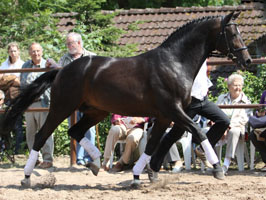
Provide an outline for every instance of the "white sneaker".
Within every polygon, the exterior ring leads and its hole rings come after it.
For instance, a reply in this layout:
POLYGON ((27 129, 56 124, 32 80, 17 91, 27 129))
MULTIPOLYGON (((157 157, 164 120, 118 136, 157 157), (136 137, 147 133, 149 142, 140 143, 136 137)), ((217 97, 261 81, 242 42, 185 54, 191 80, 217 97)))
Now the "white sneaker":
POLYGON ((184 168, 180 166, 176 166, 172 169, 171 173, 180 173, 183 169, 184 168))
POLYGON ((201 146, 199 146, 195 149, 195 153, 198 158, 200 158, 201 162, 202 161, 206 168, 211 168, 212 170, 213 167, 208 161, 206 158, 204 151, 199 147, 201 146))

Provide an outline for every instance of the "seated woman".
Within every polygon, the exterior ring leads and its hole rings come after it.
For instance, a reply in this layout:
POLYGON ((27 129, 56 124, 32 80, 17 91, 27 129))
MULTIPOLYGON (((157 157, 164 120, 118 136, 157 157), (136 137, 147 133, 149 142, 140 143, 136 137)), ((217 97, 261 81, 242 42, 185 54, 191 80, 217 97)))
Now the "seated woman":
POLYGON ((109 170, 108 163, 109 160, 111 156, 112 152, 114 152, 115 145, 118 140, 126 140, 125 149, 121 157, 114 167, 112 168, 112 172, 118 172, 122 171, 125 167, 125 166, 129 165, 130 160, 131 156, 134 151, 138 146, 140 141, 143 136, 143 132, 144 123, 148 121, 148 117, 142 118, 144 117, 131 117, 123 116, 115 114, 112 114, 111 121, 112 125, 107 137, 104 153, 104 160, 102 165, 103 169, 107 171, 109 170))
MULTIPOLYGON (((230 121, 230 125, 229 129, 225 132, 225 140, 227 140, 226 153, 223 167, 224 173, 227 173, 232 158, 234 158, 237 145, 240 138, 244 138, 245 130, 245 126, 248 121, 248 117, 250 113, 250 110, 246 109, 222 109, 225 114, 229 117, 230 121)), ((229 92, 225 94, 221 94, 218 98, 217 103, 219 105, 223 105, 244 104, 249 104, 251 103, 247 96, 243 93, 242 89, 244 82, 244 80, 242 76, 238 74, 233 74, 228 77, 227 83, 229 91, 229 92)))
MULTIPOLYGON (((249 138, 252 142, 255 147, 259 152, 261 156, 263 163, 264 161, 264 165, 261 169, 262 172, 266 172, 266 130, 266 126, 262 132, 259 132, 257 129, 253 130, 249 136, 249 138)), ((260 104, 266 104, 266 90, 265 90, 262 95, 260 100, 260 104)), ((263 110, 257 112, 256 114, 258 117, 265 116, 266 112, 264 108, 263 110)))

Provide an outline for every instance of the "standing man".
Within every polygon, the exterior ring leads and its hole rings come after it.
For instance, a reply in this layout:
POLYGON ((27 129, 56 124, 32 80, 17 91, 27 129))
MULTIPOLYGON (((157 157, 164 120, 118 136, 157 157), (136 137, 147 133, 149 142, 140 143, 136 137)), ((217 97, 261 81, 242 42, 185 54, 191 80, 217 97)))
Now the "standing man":
MULTIPOLYGON (((25 117, 27 126, 26 127, 26 138, 28 147, 30 152, 33 147, 35 136, 44 123, 49 112, 26 112, 25 117)), ((43 54, 43 50, 40 44, 35 42, 30 45, 29 50, 29 54, 32 59, 24 63, 22 67, 23 69, 28 68, 45 68, 46 61, 42 58, 43 54)), ((54 145, 53 136, 51 135, 47 140, 41 150, 43 161, 40 165, 40 168, 49 168, 53 166, 53 157, 54 145)), ((29 108, 45 107, 49 107, 50 95, 50 90, 46 90, 44 94, 40 98, 36 99, 34 103, 29 108)), ((32 82, 44 72, 27 72, 21 74, 21 86, 26 85, 32 82)), ((37 164, 41 163, 37 159, 37 164)))
MULTIPOLYGON (((72 32, 67 35, 66 41, 66 45, 68 49, 68 52, 61 57, 59 61, 59 66, 63 67, 67 65, 75 60, 84 56, 91 56, 96 55, 95 53, 88 51, 87 50, 83 48, 83 43, 81 35, 77 33, 73 32, 72 32)), ((76 163, 79 165, 85 165, 90 168, 91 168, 93 173, 98 173, 98 169, 96 169, 96 171, 90 167, 93 160, 79 143, 77 143, 77 150, 76 148, 77 154, 77 158, 76 163)), ((87 130, 85 136, 93 145, 95 145, 95 135, 96 133, 95 126, 94 126, 87 130)), ((53 59, 48 59, 46 65, 48 68, 52 65, 56 65, 54 61, 51 60, 53 59)), ((78 111, 77 115, 77 119, 78 121, 82 117, 82 113, 78 111)), ((70 127, 70 122, 69 125, 70 127)), ((100 168, 100 163, 99 166, 100 168)))

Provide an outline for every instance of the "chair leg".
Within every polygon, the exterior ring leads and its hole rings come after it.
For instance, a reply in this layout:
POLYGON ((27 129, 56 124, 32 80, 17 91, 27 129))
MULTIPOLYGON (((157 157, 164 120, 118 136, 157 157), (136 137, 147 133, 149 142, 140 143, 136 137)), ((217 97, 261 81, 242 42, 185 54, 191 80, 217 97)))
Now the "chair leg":
POLYGON ((255 153, 255 147, 251 141, 250 142, 250 170, 253 170, 254 168, 255 153))
POLYGON ((189 134, 185 137, 181 138, 178 142, 182 144, 183 153, 184 157, 185 165, 186 170, 190 170, 191 168, 191 157, 192 141, 192 137, 191 133, 187 133, 189 134))
POLYGON ((237 162, 238 166, 238 170, 240 171, 244 171, 244 148, 245 142, 241 140, 239 140, 236 150, 237 162))

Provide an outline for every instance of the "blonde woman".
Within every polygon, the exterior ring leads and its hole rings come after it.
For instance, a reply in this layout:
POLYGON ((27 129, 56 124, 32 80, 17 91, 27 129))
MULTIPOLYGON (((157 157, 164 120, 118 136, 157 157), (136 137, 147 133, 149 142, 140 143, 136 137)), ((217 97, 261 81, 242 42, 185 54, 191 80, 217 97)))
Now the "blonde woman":
MULTIPOLYGON (((8 105, 9 101, 17 96, 19 92, 20 82, 20 73, 6 73, 4 74, 0 74, 0 89, 2 89, 5 93, 5 98, 4 102, 8 105)), ((16 42, 12 42, 7 45, 8 58, 1 64, 0 70, 1 69, 21 69, 24 62, 20 57, 20 51, 19 46, 16 42)), ((21 143, 23 142, 24 134, 23 136, 22 121, 22 116, 20 116, 17 120, 14 131, 15 133, 16 141, 15 150, 15 154, 18 154, 21 147, 21 143)))

